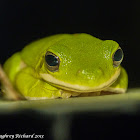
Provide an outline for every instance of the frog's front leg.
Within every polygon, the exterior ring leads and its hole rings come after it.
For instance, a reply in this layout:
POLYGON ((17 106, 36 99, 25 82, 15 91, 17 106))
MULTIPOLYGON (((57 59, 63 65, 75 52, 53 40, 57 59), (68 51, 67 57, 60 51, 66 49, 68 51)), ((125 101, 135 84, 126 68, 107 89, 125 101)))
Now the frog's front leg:
POLYGON ((119 67, 121 68, 121 72, 117 80, 109 87, 103 90, 103 91, 107 91, 115 93, 125 93, 127 89, 128 85, 128 76, 124 68, 123 67, 119 67))
POLYGON ((15 85, 16 87, 19 91, 21 93, 26 97, 24 98, 31 99, 37 99, 56 98, 61 97, 61 90, 56 88, 52 86, 46 82, 44 80, 40 79, 39 75, 31 68, 29 67, 27 67, 23 69, 17 74, 15 81, 15 85))

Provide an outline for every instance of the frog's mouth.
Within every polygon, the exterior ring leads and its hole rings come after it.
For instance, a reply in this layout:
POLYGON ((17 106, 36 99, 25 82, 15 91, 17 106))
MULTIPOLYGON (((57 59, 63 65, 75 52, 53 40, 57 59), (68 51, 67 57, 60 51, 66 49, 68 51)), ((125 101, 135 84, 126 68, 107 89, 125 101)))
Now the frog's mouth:
POLYGON ((40 75, 42 78, 43 79, 56 87, 60 88, 61 89, 65 89, 63 90, 78 92, 82 93, 89 92, 93 92, 100 91, 108 87, 114 83, 120 74, 120 67, 115 73, 109 80, 102 84, 96 87, 82 86, 80 85, 67 83, 59 80, 53 77, 52 75, 48 74, 41 73, 40 75))

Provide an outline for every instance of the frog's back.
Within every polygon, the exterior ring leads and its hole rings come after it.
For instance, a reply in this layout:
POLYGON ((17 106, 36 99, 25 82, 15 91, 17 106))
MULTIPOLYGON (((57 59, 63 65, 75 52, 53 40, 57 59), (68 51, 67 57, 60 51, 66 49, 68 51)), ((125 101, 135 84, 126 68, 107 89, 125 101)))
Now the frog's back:
POLYGON ((50 46, 56 43, 61 40, 70 38, 74 39, 73 38, 77 37, 81 39, 82 42, 85 38, 93 41, 95 40, 95 42, 101 41, 101 40, 94 37, 88 34, 83 33, 79 33, 77 34, 59 34, 48 37, 43 38, 31 43, 24 48, 21 52, 21 57, 27 65, 29 65, 33 67, 37 66, 37 62, 39 62, 41 56, 43 56, 42 54, 46 52, 46 51, 49 47, 50 46))
POLYGON ((38 64, 36 63, 39 62, 40 58, 46 49, 48 49, 49 46, 66 37, 71 36, 67 34, 57 34, 59 35, 55 35, 48 37, 46 37, 42 39, 40 39, 31 43, 24 48, 21 52, 21 57, 27 65, 29 65, 33 67, 34 67, 38 64))

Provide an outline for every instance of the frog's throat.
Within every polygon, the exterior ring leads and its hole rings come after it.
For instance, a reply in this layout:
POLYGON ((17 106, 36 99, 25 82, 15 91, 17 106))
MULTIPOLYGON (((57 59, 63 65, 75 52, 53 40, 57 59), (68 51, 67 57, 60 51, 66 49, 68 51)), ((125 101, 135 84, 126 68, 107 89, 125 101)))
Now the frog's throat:
POLYGON ((55 86, 65 90, 73 91, 78 92, 82 92, 80 93, 85 92, 91 92, 100 91, 108 87, 114 83, 120 74, 120 67, 115 73, 110 79, 111 80, 109 80, 102 84, 96 87, 81 86, 81 85, 66 83, 57 79, 52 76, 53 75, 41 73, 40 75, 42 78, 43 79, 48 82, 54 85, 55 86))

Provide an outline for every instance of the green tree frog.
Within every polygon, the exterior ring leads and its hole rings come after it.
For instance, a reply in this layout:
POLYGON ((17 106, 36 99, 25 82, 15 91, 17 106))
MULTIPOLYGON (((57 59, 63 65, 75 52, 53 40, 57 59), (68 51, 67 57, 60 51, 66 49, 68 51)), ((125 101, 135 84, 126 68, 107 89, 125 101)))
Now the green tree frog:
POLYGON ((38 40, 28 45, 20 52, 14 54, 6 61, 4 65, 4 69, 11 82, 16 89, 23 95, 28 99, 36 99, 63 98, 68 98, 72 96, 93 95, 99 95, 103 92, 120 93, 125 93, 127 89, 128 83, 128 77, 126 72, 124 68, 120 64, 123 59, 123 52, 118 43, 112 40, 104 40, 104 41, 85 33, 79 33, 75 34, 61 34, 55 35, 38 40))

